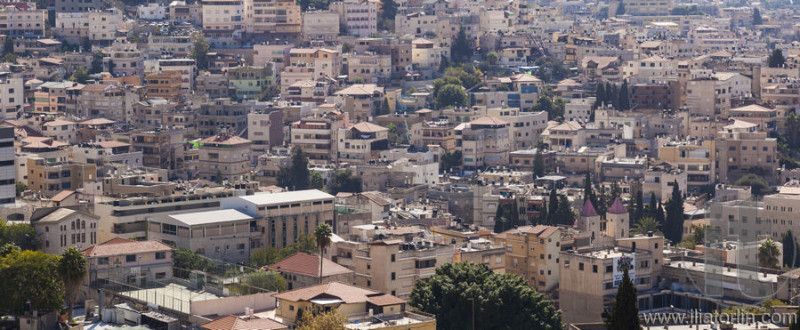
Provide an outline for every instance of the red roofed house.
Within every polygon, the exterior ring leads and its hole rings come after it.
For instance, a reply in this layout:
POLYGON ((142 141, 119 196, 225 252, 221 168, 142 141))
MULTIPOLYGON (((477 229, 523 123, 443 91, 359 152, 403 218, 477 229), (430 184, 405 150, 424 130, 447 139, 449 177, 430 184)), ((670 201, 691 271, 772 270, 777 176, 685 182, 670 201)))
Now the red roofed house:
POLYGON ((436 322, 435 318, 409 312, 406 307, 406 301, 395 296, 368 289, 337 282, 333 282, 284 292, 273 295, 277 300, 277 308, 274 316, 286 324, 295 324, 298 309, 303 309, 305 313, 315 313, 336 310, 348 319, 345 328, 358 329, 362 325, 368 326, 369 329, 399 329, 432 330, 436 329, 436 322))
POLYGON ((151 282, 171 278, 173 270, 173 248, 163 243, 156 241, 133 241, 122 238, 115 238, 88 248, 81 252, 88 258, 88 277, 89 285, 99 285, 111 283, 122 283, 142 287, 151 282))
POLYGON ((201 325, 201 329, 214 330, 251 330, 255 329, 264 330, 280 330, 289 329, 286 325, 268 318, 263 318, 244 316, 241 317, 233 315, 228 315, 201 325))
MULTIPOLYGON (((265 266, 263 269, 274 270, 280 273, 286 280, 288 290, 307 287, 319 284, 319 256, 307 254, 302 252, 298 252, 294 254, 270 265, 265 266)), ((355 284, 355 272, 328 259, 323 258, 322 271, 322 283, 338 282, 355 284)))

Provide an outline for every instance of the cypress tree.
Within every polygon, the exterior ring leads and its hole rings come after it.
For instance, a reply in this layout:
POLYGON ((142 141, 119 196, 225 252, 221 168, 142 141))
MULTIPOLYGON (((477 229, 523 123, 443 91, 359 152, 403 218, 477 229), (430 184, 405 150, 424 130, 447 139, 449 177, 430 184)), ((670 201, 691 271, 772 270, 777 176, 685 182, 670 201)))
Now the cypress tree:
POLYGON ((630 222, 638 222, 641 218, 645 217, 644 216, 643 193, 641 188, 637 192, 636 199, 635 220, 634 220, 630 222))
POLYGON ((594 105, 595 108, 598 108, 603 105, 606 101, 606 92, 605 85, 601 82, 597 84, 596 97, 596 99, 594 105))
POLYGON ((629 87, 627 81, 624 81, 621 86, 619 91, 618 98, 618 109, 621 110, 630 110, 631 107, 630 102, 629 91, 629 87))
POLYGON ((627 267, 624 271, 623 278, 618 288, 614 303, 608 324, 608 329, 614 330, 618 330, 640 329, 640 321, 638 315, 638 306, 637 291, 629 275, 627 267))
POLYGON ((796 265, 797 255, 797 242, 791 230, 789 230, 783 234, 782 241, 783 246, 782 263, 783 266, 792 268, 796 265))
POLYGON ((550 225, 550 223, 548 219, 548 206, 546 202, 545 201, 541 207, 537 222, 538 222, 538 224, 550 225))
POLYGON ((537 178, 544 176, 546 174, 545 165, 541 149, 539 147, 535 156, 534 161, 533 168, 534 176, 537 178))
POLYGON ((658 202, 657 210, 655 214, 654 218, 662 227, 663 228, 665 220, 665 213, 660 200, 658 202))
POLYGON ((505 231, 504 216, 504 206, 502 205, 498 205, 497 208, 495 216, 495 221, 494 232, 496 233, 500 233, 504 231, 505 231))
POLYGON ((648 208, 646 213, 648 217, 650 217, 654 219, 656 218, 657 206, 656 196, 654 192, 651 192, 651 194, 648 208))
POLYGON ((683 231, 683 221, 684 223, 683 214, 684 212, 682 195, 676 179, 674 183, 671 197, 666 206, 666 219, 664 227, 664 231, 665 237, 675 243, 681 242, 683 231))
POLYGON ((557 220, 559 205, 558 195, 555 189, 552 189, 550 193, 548 207, 549 214, 548 223, 552 225, 558 224, 558 218, 557 220))
POLYGON ((575 216, 571 208, 569 201, 565 195, 560 195, 559 198, 557 216, 557 223, 560 224, 569 226, 573 225, 575 220, 575 216))
POLYGON ((618 105, 618 89, 616 85, 614 84, 609 83, 607 86, 607 96, 608 100, 607 104, 613 105, 615 109, 619 110, 618 105))

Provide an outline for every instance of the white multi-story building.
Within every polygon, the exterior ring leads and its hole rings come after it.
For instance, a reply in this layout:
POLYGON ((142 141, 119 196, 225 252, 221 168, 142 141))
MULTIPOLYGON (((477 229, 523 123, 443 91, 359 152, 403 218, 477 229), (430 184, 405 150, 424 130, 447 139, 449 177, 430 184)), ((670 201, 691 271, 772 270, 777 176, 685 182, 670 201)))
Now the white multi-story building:
POLYGON ((331 3, 331 8, 339 13, 340 24, 346 27, 347 34, 359 37, 365 37, 377 34, 377 23, 378 9, 380 1, 376 0, 347 0, 349 1, 331 3))
POLYGON ((7 72, 0 72, 0 118, 5 120, 16 119, 18 115, 22 110, 24 101, 23 92, 24 87, 22 78, 15 77, 7 72))
POLYGON ((36 9, 34 3, 20 2, 4 2, 0 8, 0 22, 4 23, 0 25, 0 34, 4 34, 8 36, 14 36, 18 37, 23 36, 40 36, 44 35, 45 27, 45 21, 47 17, 47 9, 36 9))

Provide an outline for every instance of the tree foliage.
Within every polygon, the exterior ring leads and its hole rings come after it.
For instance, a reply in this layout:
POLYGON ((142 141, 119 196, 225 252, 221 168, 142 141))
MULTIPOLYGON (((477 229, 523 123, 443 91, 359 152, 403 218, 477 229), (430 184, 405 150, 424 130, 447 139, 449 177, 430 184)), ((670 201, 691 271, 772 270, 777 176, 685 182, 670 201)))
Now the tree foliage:
POLYGON ((273 270, 268 271, 258 271, 247 274, 242 281, 242 294, 252 294, 264 292, 279 292, 286 289, 286 280, 277 272, 273 270))
POLYGON ((459 30, 457 35, 454 39, 452 43, 451 50, 451 56, 452 62, 457 63, 461 63, 468 62, 471 58, 473 54, 473 47, 467 37, 466 34, 462 26, 459 30))
POLYGON ((735 182, 735 185, 740 186, 747 186, 751 187, 751 191, 753 195, 760 196, 770 192, 770 187, 766 180, 759 176, 752 173, 750 173, 745 175, 735 182))
POLYGON ((462 156, 463 156, 461 151, 455 151, 451 153, 447 152, 441 156, 440 161, 440 169, 444 172, 451 172, 452 169, 460 167, 462 163, 462 156))
POLYGON ((70 247, 63 252, 58 264, 58 272, 64 285, 65 298, 67 306, 67 314, 70 320, 73 316, 73 306, 76 302, 81 285, 87 274, 88 270, 87 266, 88 264, 86 257, 74 247, 70 247))
POLYGON ((282 187, 286 187, 290 190, 302 190, 309 189, 310 185, 310 172, 308 168, 309 161, 302 149, 298 146, 293 147, 291 152, 292 156, 292 164, 289 166, 281 167, 278 178, 278 185, 282 187))
POLYGON ((661 226, 654 218, 650 217, 642 217, 635 223, 630 232, 633 234, 646 234, 652 232, 657 235, 662 235, 660 228, 661 226))
POLYGON ((254 250, 251 254, 250 259, 250 266, 258 268, 272 264, 297 252, 301 252, 309 254, 313 254, 317 253, 317 249, 315 239, 312 234, 302 234, 297 237, 295 242, 279 250, 274 247, 270 247, 263 249, 254 250))
POLYGON ((331 188, 331 194, 335 195, 341 192, 359 193, 362 192, 363 186, 363 182, 362 177, 354 176, 350 169, 347 169, 342 171, 338 171, 334 177, 334 181, 331 188))
POLYGON ((181 278, 188 278, 191 270, 210 271, 214 266, 208 259, 197 252, 186 249, 176 249, 173 254, 173 276, 181 278))
POLYGON ((23 313, 26 302, 30 302, 33 309, 43 312, 57 310, 62 307, 64 296, 64 287, 58 272, 59 264, 59 256, 50 255, 40 251, 23 251, 12 249, 9 253, 0 258, 0 294, 3 298, 0 302, 0 312, 6 314, 19 315, 23 313))
POLYGON ((624 271, 622 280, 618 288, 614 304, 610 311, 603 313, 607 323, 607 329, 614 330, 619 330, 640 329, 640 322, 638 314, 638 304, 637 291, 629 275, 627 267, 624 271))
POLYGON ((299 326, 296 330, 345 330, 346 321, 347 321, 346 317, 344 316, 336 310, 314 314, 303 314, 301 320, 297 320, 299 326))
POLYGON ((753 11, 753 25, 762 25, 763 23, 763 19, 760 12, 758 8, 754 8, 753 11))
POLYGON ((782 266, 790 268, 800 265, 800 263, 797 262, 800 257, 800 253, 798 253, 798 249, 799 249, 796 238, 791 230, 789 230, 783 234, 782 239, 783 250, 782 257, 782 266))
POLYGON ((767 238, 758 248, 758 257, 759 267, 766 268, 771 268, 775 269, 779 268, 779 261, 778 257, 780 253, 780 251, 775 243, 771 239, 767 238))
POLYGON ((547 174, 544 160, 541 148, 539 148, 536 153, 534 157, 533 168, 534 177, 537 178, 541 177, 547 174))
POLYGON ((451 106, 464 106, 468 105, 468 96, 466 92, 461 85, 456 85, 452 84, 448 84, 441 87, 438 92, 436 99, 436 103, 439 108, 443 108, 451 106))
POLYGON ((210 49, 210 47, 203 34, 201 33, 197 33, 193 41, 193 47, 191 53, 191 57, 196 60, 196 65, 198 70, 203 70, 208 69, 208 59, 207 55, 210 49))
POLYGON ((676 179, 673 185, 673 189, 670 200, 666 204, 666 220, 664 224, 664 231, 665 237, 675 243, 682 241, 684 216, 683 197, 676 179))
POLYGON ((381 8, 379 24, 383 30, 394 31, 394 20, 397 13, 397 3, 393 0, 381 0, 381 8))
POLYGON ((40 242, 36 237, 35 229, 30 225, 26 223, 9 223, 0 219, 0 245, 10 244, 15 245, 24 250, 37 250, 40 246, 40 242))
POLYGON ((483 264, 474 265, 466 263, 447 264, 437 267, 435 275, 426 280, 419 280, 411 293, 410 304, 421 311, 436 315, 438 329, 473 329, 471 323, 474 318, 474 329, 563 329, 560 312, 555 309, 553 302, 527 284, 524 279, 516 275, 495 273, 483 264))
POLYGON ((331 243, 331 238, 333 234, 331 227, 324 223, 321 223, 315 228, 314 235, 317 247, 319 251, 319 273, 318 271, 319 279, 319 284, 322 284, 322 276, 323 258, 325 250, 331 243))
POLYGON ((519 218, 519 210, 517 202, 515 198, 512 203, 506 203, 498 205, 495 216, 495 220, 494 233, 500 233, 513 228, 516 226, 520 226, 524 225, 524 221, 521 222, 519 218))
POLYGON ((781 49, 777 48, 775 48, 772 53, 768 56, 767 63, 770 68, 779 68, 784 67, 786 60, 781 49))
POLYGON ((624 15, 626 11, 624 4, 624 1, 620 1, 616 9, 615 16, 617 16, 624 15))

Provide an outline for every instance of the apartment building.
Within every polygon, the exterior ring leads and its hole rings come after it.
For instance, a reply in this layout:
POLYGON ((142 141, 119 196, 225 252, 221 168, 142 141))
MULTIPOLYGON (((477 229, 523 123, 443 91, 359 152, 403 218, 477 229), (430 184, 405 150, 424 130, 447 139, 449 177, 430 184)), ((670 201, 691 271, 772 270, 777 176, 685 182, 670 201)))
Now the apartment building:
POLYGON ((181 89, 182 82, 181 73, 176 71, 165 71, 167 72, 154 73, 150 73, 145 76, 145 80, 146 94, 147 98, 161 98, 172 101, 180 100, 182 96, 181 89))
POLYGON ((328 194, 318 190, 303 190, 297 191, 270 193, 261 193, 253 195, 236 197, 223 200, 221 204, 221 209, 235 209, 256 218, 261 218, 265 228, 263 232, 265 244, 270 247, 283 248, 295 242, 298 236, 305 234, 313 233, 317 225, 325 223, 334 228, 334 196, 328 194))
POLYGON ((123 18, 122 13, 118 8, 104 9, 100 9, 96 8, 85 12, 76 12, 56 13, 56 24, 54 28, 55 35, 60 37, 74 44, 79 44, 84 37, 88 37, 91 41, 103 44, 110 44, 116 37, 117 30, 123 27, 123 18))
POLYGON ((95 164, 83 164, 68 162, 50 162, 43 158, 39 157, 30 157, 26 163, 28 179, 26 184, 30 190, 35 191, 47 196, 53 196, 65 189, 76 189, 83 188, 84 184, 96 181, 96 177, 97 169, 95 164))
POLYGON ((72 101, 75 95, 74 89, 81 86, 81 84, 68 81, 63 81, 61 82, 46 82, 40 85, 35 89, 34 96, 34 107, 37 112, 66 112, 73 107, 71 107, 72 101))
POLYGON ((459 125, 454 128, 455 134, 455 149, 462 152, 462 165, 469 169, 480 169, 490 166, 498 166, 508 164, 508 154, 511 141, 509 123, 503 120, 497 118, 485 116, 459 125))
POLYGON ((104 141, 102 142, 94 142, 77 144, 72 146, 72 157, 76 162, 94 164, 98 166, 99 176, 104 176, 104 166, 113 167, 113 165, 121 165, 133 168, 142 166, 142 151, 132 151, 131 145, 127 143, 115 141, 104 141))
POLYGON ((303 32, 303 40, 308 41, 323 41, 334 40, 339 34, 340 30, 339 13, 332 11, 314 10, 316 11, 306 11, 303 15, 303 24, 302 28, 303 32))
POLYGON ((637 236, 629 238, 617 239, 614 246, 560 252, 559 277, 559 304, 564 316, 564 321, 569 323, 588 322, 602 322, 601 314, 613 301, 626 266, 641 299, 649 306, 649 293, 660 283, 663 258, 664 238, 657 236, 637 236))
POLYGON ((293 48, 289 50, 289 67, 306 68, 311 75, 307 80, 327 77, 332 78, 336 77, 340 74, 341 60, 338 51, 324 48, 293 48))
POLYGON ((380 151, 389 149, 388 134, 389 130, 385 127, 366 122, 362 122, 339 128, 336 135, 337 143, 336 158, 340 161, 355 163, 368 163, 370 160, 377 159, 380 151))
POLYGON ((753 223, 762 224, 755 234, 769 236, 775 241, 779 241, 787 231, 798 232, 800 224, 800 220, 797 219, 795 213, 800 213, 800 189, 796 186, 782 186, 778 194, 764 195, 762 207, 755 209, 755 212, 750 212, 753 223))
POLYGON ((548 115, 546 111, 528 112, 523 112, 518 108, 491 108, 487 109, 487 116, 497 118, 509 123, 509 132, 511 144, 509 150, 520 150, 532 148, 537 145, 540 135, 547 126, 548 119, 548 115))
POLYGON ((77 114, 90 118, 103 118, 112 120, 118 122, 128 122, 128 114, 132 112, 133 106, 136 102, 139 102, 139 93, 131 86, 121 86, 113 84, 91 84, 80 87, 80 94, 76 99, 76 110, 77 114))
POLYGON ((275 72, 282 72, 285 65, 289 64, 289 53, 290 49, 294 48, 294 44, 286 44, 265 43, 253 45, 253 65, 258 66, 266 65, 268 63, 272 63, 275 72))
POLYGON ((23 94, 24 90, 23 79, 15 76, 8 72, 0 72, 0 120, 12 120, 17 118, 23 109, 23 105, 25 101, 23 94))
POLYGON ((455 133, 454 129, 457 124, 445 119, 435 121, 425 121, 412 124, 409 130, 410 137, 410 143, 421 150, 426 148, 431 145, 438 145, 446 152, 451 153, 455 151, 455 133))
POLYGON ((336 99, 336 103, 340 105, 341 111, 349 114, 349 117, 357 121, 368 121, 377 111, 381 105, 384 97, 384 88, 373 84, 355 84, 335 92, 336 99))
POLYGON ((148 239, 154 240, 179 249, 188 249, 210 258, 235 263, 244 262, 249 260, 251 249, 263 247, 262 234, 253 217, 231 209, 195 212, 171 215, 158 221, 151 220, 147 223, 148 239))
POLYGON ((245 10, 243 1, 239 0, 211 0, 202 2, 202 25, 204 32, 209 32, 215 36, 225 36, 229 37, 235 33, 240 33, 244 32, 245 16, 245 10))
POLYGON ((174 1, 169 4, 169 16, 171 20, 178 22, 188 22, 196 26, 202 25, 202 4, 196 3, 192 4, 188 4, 184 1, 174 1))
POLYGON ((676 141, 664 143, 658 147, 658 160, 664 162, 676 164, 679 169, 686 172, 687 176, 686 182, 687 190, 691 192, 699 191, 706 186, 714 183, 716 179, 716 148, 714 140, 706 140, 698 141, 676 141))
POLYGON ((320 260, 318 255, 312 255, 301 252, 296 253, 270 265, 264 266, 264 270, 272 270, 276 271, 282 275, 286 281, 286 289, 290 290, 313 286, 322 283, 340 282, 355 285, 355 275, 354 271, 336 263, 328 259, 323 258, 322 263, 322 269, 320 274, 319 262, 320 260))
POLYGON ((493 240, 505 249, 504 259, 505 263, 505 272, 518 275, 524 278, 530 286, 535 288, 540 292, 552 292, 558 284, 559 278, 559 254, 561 249, 560 244, 563 229, 558 227, 539 225, 535 226, 525 226, 509 230, 494 236, 493 240))
POLYGON ((250 172, 250 151, 252 142, 246 139, 236 136, 222 133, 199 141, 200 145, 199 162, 199 170, 198 175, 200 179, 220 182, 229 181, 248 180, 250 172))
POLYGON ((210 100, 200 106, 200 110, 197 117, 197 131, 199 135, 204 137, 213 136, 222 130, 226 130, 237 136, 247 129, 247 115, 251 110, 251 106, 247 104, 235 103, 228 98, 220 98, 218 99, 210 100))
POLYGON ((339 15, 340 25, 346 28, 347 34, 358 37, 365 37, 372 36, 377 34, 378 11, 380 5, 380 1, 374 0, 347 0, 347 1, 331 3, 331 10, 336 11, 339 15))
POLYGON ((298 40, 302 30, 303 19, 301 16, 301 8, 299 4, 294 1, 288 0, 253 0, 247 2, 246 17, 247 32, 259 38, 272 37, 269 39, 281 39, 287 41, 294 41, 298 40))
POLYGON ((349 54, 344 54, 342 59, 343 71, 346 72, 348 81, 359 83, 387 83, 391 77, 391 56, 387 54, 365 53, 351 53, 349 54))
POLYGON ((88 261, 87 284, 93 288, 98 288, 108 284, 120 284, 144 287, 149 283, 167 280, 172 277, 174 248, 156 241, 133 241, 121 238, 115 238, 85 249, 82 252, 88 261))
POLYGON ((37 9, 35 3, 23 2, 6 2, 1 5, 0 16, 0 34, 4 34, 8 37, 14 37, 18 38, 25 37, 39 37, 44 36, 45 32, 47 15, 47 8, 37 9))
POLYGON ((49 208, 38 210, 31 219, 32 226, 34 227, 37 237, 41 242, 42 251, 49 254, 57 255, 61 255, 63 251, 71 247, 75 247, 79 250, 85 249, 98 243, 97 238, 97 224, 100 219, 99 217, 86 211, 66 208, 49 208))
POLYGON ((767 133, 757 130, 759 125, 735 119, 732 124, 725 126, 717 133, 716 146, 716 163, 717 180, 721 182, 734 182, 743 175, 754 169, 761 169, 767 177, 771 177, 777 167, 777 139, 767 137, 767 133))
POLYGON ((776 109, 769 108, 755 104, 730 109, 727 113, 727 117, 730 119, 745 121, 754 124, 756 124, 759 131, 766 132, 774 131, 778 129, 778 121, 783 118, 779 118, 779 111, 776 109))
POLYGON ((193 46, 193 35, 158 35, 152 34, 148 37, 147 44, 147 53, 151 59, 165 55, 170 55, 176 57, 188 57, 191 53, 193 46))
POLYGON ((109 56, 103 58, 103 66, 104 70, 118 76, 141 76, 142 74, 144 57, 142 53, 138 48, 136 43, 131 43, 126 40, 114 41, 109 52, 109 56))
POLYGON ((453 262, 454 250, 452 246, 440 245, 430 241, 416 239, 410 242, 405 242, 401 239, 386 239, 362 243, 350 241, 340 242, 331 250, 336 252, 336 262, 354 270, 356 275, 356 285, 386 293, 390 293, 399 297, 408 297, 412 290, 417 280, 425 279, 435 274, 435 267, 453 262))
POLYGON ((247 139, 253 142, 251 146, 252 150, 251 158, 256 160, 259 155, 267 153, 271 146, 275 146, 283 144, 284 137, 283 128, 283 112, 276 109, 264 109, 264 110, 247 114, 248 130, 248 134, 247 139))
POLYGON ((182 59, 173 58, 169 59, 157 59, 144 61, 144 74, 156 73, 175 72, 180 72, 181 83, 180 87, 182 93, 189 94, 193 89, 195 80, 196 60, 188 58, 182 59))
POLYGON ((328 162, 336 152, 339 140, 335 137, 340 128, 344 127, 344 123, 339 121, 324 119, 316 119, 308 118, 292 123, 290 128, 291 145, 293 149, 295 146, 300 147, 311 162, 328 162))
POLYGON ((101 9, 105 8, 104 2, 99 0, 55 0, 55 10, 57 13, 76 12, 86 12, 92 10, 101 9))
POLYGON ((185 132, 182 130, 164 130, 158 129, 149 131, 135 131, 130 134, 130 143, 133 151, 141 151, 143 155, 142 162, 144 167, 149 167, 167 169, 171 171, 183 169, 185 164, 184 155, 184 142, 185 132))
POLYGON ((232 68, 228 71, 228 84, 231 95, 236 101, 249 100, 260 100, 264 91, 272 81, 274 73, 271 66, 260 67, 252 66, 232 68))
POLYGON ((688 192, 687 188, 688 175, 686 171, 680 169, 680 167, 675 167, 667 162, 654 165, 645 170, 644 175, 644 180, 642 186, 643 196, 650 196, 653 192, 657 199, 665 201, 669 199, 674 186, 676 182, 681 192, 688 192))

